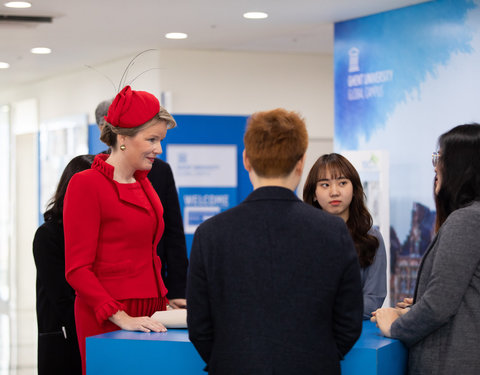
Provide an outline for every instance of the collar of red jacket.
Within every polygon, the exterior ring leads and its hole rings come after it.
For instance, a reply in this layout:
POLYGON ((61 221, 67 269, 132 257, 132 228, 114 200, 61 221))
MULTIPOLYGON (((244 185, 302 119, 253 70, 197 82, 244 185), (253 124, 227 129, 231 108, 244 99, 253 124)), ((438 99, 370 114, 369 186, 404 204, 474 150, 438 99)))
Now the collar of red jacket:
MULTIPOLYGON (((114 172, 114 167, 106 162, 110 154, 97 154, 95 158, 91 168, 97 170, 103 174, 109 179, 113 180, 114 172)), ((150 170, 137 170, 134 175, 135 179, 138 181, 146 178, 150 170)))

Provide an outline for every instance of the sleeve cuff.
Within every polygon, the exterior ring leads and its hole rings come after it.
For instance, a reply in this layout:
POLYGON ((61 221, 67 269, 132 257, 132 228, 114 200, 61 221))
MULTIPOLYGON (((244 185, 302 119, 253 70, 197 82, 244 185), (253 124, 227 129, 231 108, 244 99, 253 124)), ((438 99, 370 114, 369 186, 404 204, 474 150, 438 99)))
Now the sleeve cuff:
POLYGON ((125 311, 127 307, 123 304, 114 300, 112 300, 102 305, 95 310, 95 314, 96 316, 97 322, 101 325, 110 317, 118 311, 122 311, 121 310, 125 311))

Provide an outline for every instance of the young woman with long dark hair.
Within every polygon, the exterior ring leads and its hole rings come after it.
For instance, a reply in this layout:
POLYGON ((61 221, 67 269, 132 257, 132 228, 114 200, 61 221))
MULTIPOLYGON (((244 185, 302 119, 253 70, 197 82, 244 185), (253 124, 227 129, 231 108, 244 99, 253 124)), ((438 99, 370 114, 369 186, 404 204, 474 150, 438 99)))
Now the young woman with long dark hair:
POLYGON ((478 343, 480 339, 480 124, 468 124, 457 126, 440 136, 438 143, 438 150, 433 154, 432 161, 435 168, 434 194, 437 212, 436 225, 437 232, 424 255, 418 272, 413 304, 410 309, 383 308, 376 311, 373 318, 384 335, 401 340, 409 349, 409 374, 480 374, 480 351, 478 343))
POLYGON ((323 155, 315 162, 309 173, 304 186, 303 199, 306 203, 340 217, 345 221, 355 245, 361 267, 362 287, 364 302, 364 319, 369 319, 372 312, 381 307, 387 294, 386 277, 386 254, 383 239, 379 231, 372 227, 372 218, 365 205, 365 196, 359 175, 353 165, 342 155, 335 153, 323 155))

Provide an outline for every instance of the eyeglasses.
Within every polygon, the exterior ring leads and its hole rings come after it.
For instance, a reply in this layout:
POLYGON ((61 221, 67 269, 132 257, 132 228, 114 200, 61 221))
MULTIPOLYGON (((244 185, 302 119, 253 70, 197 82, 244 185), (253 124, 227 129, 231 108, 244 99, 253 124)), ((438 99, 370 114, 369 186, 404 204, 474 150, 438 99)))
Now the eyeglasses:
POLYGON ((432 153, 432 164, 435 168, 437 166, 440 156, 440 152, 438 151, 432 153))

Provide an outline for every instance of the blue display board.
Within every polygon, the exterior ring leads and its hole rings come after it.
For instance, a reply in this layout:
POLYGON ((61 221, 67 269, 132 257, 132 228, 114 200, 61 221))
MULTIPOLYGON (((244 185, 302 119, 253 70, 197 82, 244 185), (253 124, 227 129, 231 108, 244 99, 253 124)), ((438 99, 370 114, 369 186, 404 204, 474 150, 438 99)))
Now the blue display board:
MULTIPOLYGON (((178 186, 179 198, 186 229, 187 250, 189 255, 194 232, 190 229, 195 227, 213 214, 226 210, 244 200, 253 189, 247 173, 244 168, 242 159, 243 145, 243 137, 248 116, 185 115, 174 115, 178 127, 168 131, 165 139, 162 143, 163 154, 158 157, 167 162, 169 146, 178 146, 187 147, 191 145, 191 150, 195 156, 196 146, 211 147, 223 146, 235 149, 235 160, 236 178, 235 186, 217 186, 215 180, 208 186, 178 186)), ((103 151, 107 148, 99 139, 99 131, 97 125, 89 125, 89 152, 95 154, 103 151)), ((215 164, 221 164, 221 156, 219 153, 217 158, 212 158, 211 165, 203 167, 210 167, 215 164)), ((175 176, 175 168, 172 168, 175 176)))

